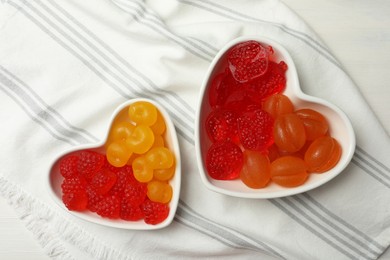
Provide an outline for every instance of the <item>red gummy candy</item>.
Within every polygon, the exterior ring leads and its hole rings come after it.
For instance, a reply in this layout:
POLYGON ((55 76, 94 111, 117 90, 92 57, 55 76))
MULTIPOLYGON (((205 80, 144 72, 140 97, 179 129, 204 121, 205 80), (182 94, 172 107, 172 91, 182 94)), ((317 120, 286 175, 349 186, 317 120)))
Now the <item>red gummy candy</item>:
POLYGON ((88 199, 86 194, 85 192, 83 193, 64 193, 62 196, 62 200, 64 204, 69 210, 78 211, 82 211, 86 209, 87 207, 88 199))
POLYGON ((78 170, 81 176, 85 177, 87 179, 91 179, 105 164, 106 159, 104 155, 93 151, 89 151, 87 150, 85 151, 81 151, 79 155, 78 170))
POLYGON ((112 218, 112 219, 119 218, 120 214, 120 199, 114 195, 109 195, 111 196, 105 196, 102 200, 97 203, 96 208, 96 213, 103 217, 112 218))
POLYGON ((235 80, 241 83, 247 82, 263 75, 267 71, 268 65, 268 52, 266 48, 259 43, 255 41, 249 41, 238 44, 231 49, 228 54, 228 58, 229 68, 235 80))
POLYGON ((70 155, 62 159, 60 162, 59 169, 60 167, 60 174, 65 178, 71 178, 77 176, 78 170, 77 171, 78 163, 78 156, 74 155, 70 155))
POLYGON ((225 71, 221 73, 216 75, 212 80, 209 90, 209 100, 210 106, 215 108, 220 107, 225 103, 226 99, 232 91, 233 91, 237 88, 237 84, 229 70, 225 70, 225 71))
POLYGON ((124 195, 125 189, 128 184, 134 182, 132 183, 136 182, 136 180, 133 174, 132 167, 129 165, 124 165, 126 166, 120 168, 117 173, 117 180, 113 187, 111 188, 110 193, 114 195, 119 195, 117 196, 123 197, 124 195))
POLYGON ((206 120, 206 130, 211 141, 214 142, 228 140, 230 140, 234 142, 238 142, 237 129, 237 115, 234 111, 226 110, 215 110, 211 112, 206 120))
POLYGON ((95 189, 90 186, 87 186, 86 191, 87 196, 88 198, 88 202, 87 207, 90 211, 95 212, 97 211, 97 206, 99 202, 105 198, 105 196, 103 195, 98 194, 95 190, 95 189))
POLYGON ((216 142, 209 148, 206 159, 206 167, 209 174, 212 178, 219 180, 229 180, 238 178, 243 164, 243 154, 240 148, 235 144, 231 142, 227 141, 221 142, 216 142))
POLYGON ((169 213, 169 206, 166 204, 152 201, 148 199, 144 201, 140 207, 144 214, 144 219, 145 223, 154 225, 158 224, 162 222, 168 217, 169 213))
POLYGON ((140 205, 145 200, 147 192, 147 183, 131 182, 126 185, 126 187, 124 193, 125 198, 127 198, 128 202, 136 206, 140 205))
POLYGON ((143 218, 144 216, 144 214, 140 207, 138 206, 133 205, 131 202, 129 202, 128 198, 123 198, 121 202, 120 218, 126 220, 133 221, 137 221, 143 218))
POLYGON ((252 93, 256 93, 252 96, 257 100, 262 100, 273 94, 280 93, 285 89, 286 85, 286 80, 285 73, 287 69, 287 64, 283 61, 277 63, 270 61, 268 66, 268 70, 266 74, 261 77, 257 78, 257 79, 247 83, 245 87, 248 91, 252 91, 252 93))
POLYGON ((94 175, 94 176, 91 181, 91 186, 95 189, 97 193, 103 195, 105 194, 113 187, 117 180, 117 175, 109 170, 107 169, 102 169, 101 171, 94 175))
POLYGON ((76 176, 76 177, 64 179, 63 183, 61 184, 62 192, 65 193, 76 193, 85 192, 85 190, 87 183, 83 178, 76 176))
POLYGON ((88 199, 87 196, 86 191, 85 193, 86 184, 85 180, 79 177, 75 177, 73 178, 69 178, 64 180, 61 186, 63 195, 62 196, 62 200, 66 207, 70 210, 82 211, 83 210, 87 208, 88 199))
POLYGON ((256 109, 244 112, 238 119, 239 136, 241 143, 245 149, 261 151, 265 151, 273 142, 273 129, 274 121, 270 114, 265 111, 261 109, 256 109))

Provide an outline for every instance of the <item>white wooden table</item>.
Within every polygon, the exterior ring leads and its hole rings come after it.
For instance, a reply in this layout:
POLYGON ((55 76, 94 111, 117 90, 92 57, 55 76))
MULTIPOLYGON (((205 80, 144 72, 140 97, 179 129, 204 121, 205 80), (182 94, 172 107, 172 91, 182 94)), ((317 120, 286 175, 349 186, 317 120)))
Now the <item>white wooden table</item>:
MULTIPOLYGON (((372 1, 366 0, 282 0, 311 26, 329 47, 358 86, 387 131, 390 134, 390 0, 376 0, 372 1)), ((33 236, 16 216, 11 207, 7 205, 4 199, 0 198, 0 259, 11 260, 27 259, 32 260, 38 259, 43 260, 48 258, 37 243, 33 236)), ((390 259, 390 249, 380 259, 390 259)))

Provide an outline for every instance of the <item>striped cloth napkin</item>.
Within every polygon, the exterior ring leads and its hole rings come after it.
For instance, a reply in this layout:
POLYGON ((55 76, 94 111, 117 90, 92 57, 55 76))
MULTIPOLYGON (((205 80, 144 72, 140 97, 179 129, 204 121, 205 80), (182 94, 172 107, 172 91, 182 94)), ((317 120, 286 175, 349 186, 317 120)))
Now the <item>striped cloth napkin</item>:
POLYGON ((237 258, 244 259, 377 259, 390 244, 390 145, 389 138, 341 65, 312 31, 294 14, 279 1, 177 0, 154 1, 130 0, 66 0, 2 0, 0 4, 0 95, 1 148, 0 194, 10 202, 50 257, 61 259, 237 258), (228 197, 208 190, 203 186, 197 169, 194 147, 194 120, 200 85, 210 62, 221 47, 230 40, 243 35, 262 35, 281 43, 290 53, 296 64, 302 88, 305 93, 325 99, 340 107, 350 117, 357 135, 357 149, 352 161, 345 171, 329 183, 307 193, 284 198, 265 200, 251 200, 228 197), (132 231, 99 226, 79 219, 62 210, 51 200, 45 187, 47 171, 55 155, 72 146, 96 142, 105 136, 108 121, 115 108, 124 101, 136 97, 146 97, 154 99, 166 108, 172 116, 179 135, 183 170, 181 198, 175 219, 169 227, 156 231, 132 231))

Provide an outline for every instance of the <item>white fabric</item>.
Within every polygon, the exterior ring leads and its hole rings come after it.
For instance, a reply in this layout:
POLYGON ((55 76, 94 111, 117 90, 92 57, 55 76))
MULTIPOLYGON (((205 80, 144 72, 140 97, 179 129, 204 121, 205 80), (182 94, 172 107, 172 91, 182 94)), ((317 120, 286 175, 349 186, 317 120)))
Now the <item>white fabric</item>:
POLYGON ((61 259, 87 259, 211 258, 284 259, 376 259, 390 244, 390 167, 388 159, 390 155, 389 138, 351 80, 338 62, 310 29, 279 1, 175 0, 157 1, 116 0, 108 1, 44 0, 26 1, 1 1, 0 16, 0 95, 1 148, 0 192, 15 208, 50 257, 61 259), (305 194, 273 200, 248 200, 228 197, 207 190, 201 182, 196 163, 193 132, 195 112, 199 90, 203 77, 213 56, 226 42, 242 35, 263 35, 281 43, 290 53, 296 64, 302 88, 305 93, 329 100, 345 111, 352 121, 357 137, 357 149, 352 161, 346 170, 331 182, 305 194), (44 186, 48 168, 55 155, 71 146, 98 141, 105 136, 108 121, 115 107, 130 98, 139 96, 153 98, 170 111, 179 134, 183 170, 181 198, 174 222, 167 228, 156 231, 132 231, 103 227, 75 218, 55 205, 44 186))

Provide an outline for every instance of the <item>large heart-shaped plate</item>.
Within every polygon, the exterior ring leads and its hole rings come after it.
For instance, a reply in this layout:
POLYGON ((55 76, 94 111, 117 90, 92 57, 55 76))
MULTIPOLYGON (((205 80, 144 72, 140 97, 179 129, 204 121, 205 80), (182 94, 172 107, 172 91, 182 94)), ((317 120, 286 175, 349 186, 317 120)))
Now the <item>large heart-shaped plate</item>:
POLYGON ((197 160, 201 178, 206 187, 213 191, 232 196, 247 198, 274 198, 287 196, 305 192, 320 186, 331 180, 341 173, 351 160, 355 149, 355 135, 351 124, 344 112, 334 105, 329 102, 322 99, 304 94, 300 88, 297 71, 292 58, 283 46, 273 40, 264 37, 256 36, 248 36, 235 39, 231 41, 220 50, 213 60, 205 77, 201 90, 196 119, 196 126, 195 133, 197 160), (286 88, 283 93, 289 97, 294 104, 295 109, 306 108, 310 108, 316 110, 324 115, 327 119, 330 125, 329 133, 333 137, 340 143, 342 150, 342 154, 340 160, 336 166, 327 172, 320 174, 311 174, 307 182, 300 186, 292 188, 285 188, 272 183, 266 187, 261 189, 252 189, 244 185, 241 180, 224 181, 212 179, 207 172, 205 164, 205 158, 211 143, 208 137, 204 126, 207 116, 211 110, 209 103, 209 91, 210 82, 217 73, 221 72, 221 68, 227 64, 227 53, 229 49, 239 43, 251 40, 259 42, 265 46, 272 46, 274 53, 273 58, 277 62, 282 60, 287 63, 288 67, 286 74, 286 88))

